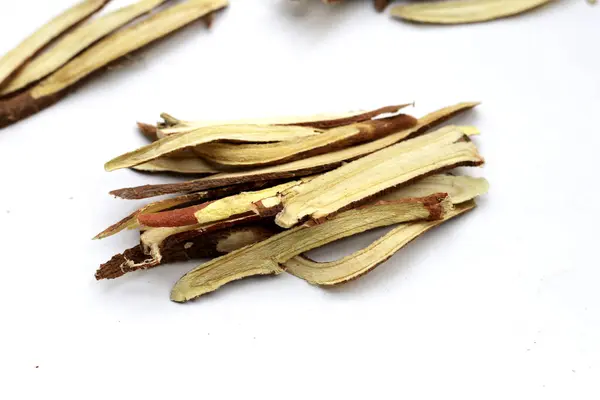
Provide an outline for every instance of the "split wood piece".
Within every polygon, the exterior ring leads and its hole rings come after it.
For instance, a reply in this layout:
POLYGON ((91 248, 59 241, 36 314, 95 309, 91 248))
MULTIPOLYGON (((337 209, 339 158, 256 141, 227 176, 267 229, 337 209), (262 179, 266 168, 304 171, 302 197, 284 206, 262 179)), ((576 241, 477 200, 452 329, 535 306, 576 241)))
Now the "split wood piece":
POLYGON ((439 192, 446 192, 455 206, 454 210, 450 211, 442 221, 424 222, 411 222, 402 224, 366 248, 339 260, 330 262, 315 262, 304 256, 298 256, 286 262, 283 267, 286 271, 315 285, 329 286, 344 283, 357 278, 369 272, 392 256, 396 252, 409 242, 426 231, 457 215, 470 210, 475 206, 473 199, 486 193, 489 188, 488 182, 482 178, 478 178, 440 174, 431 176, 420 180, 406 187, 395 190, 379 198, 381 200, 394 200, 407 197, 417 197, 439 192))
POLYGON ((194 152, 212 163, 229 167, 254 167, 280 164, 345 148, 354 145, 378 139, 385 136, 414 127, 419 122, 413 116, 401 114, 393 117, 363 122, 336 128, 330 129, 319 135, 287 141, 274 143, 241 145, 222 143, 210 143, 194 148, 194 152))
POLYGON ((450 0, 442 2, 436 1, 422 2, 418 4, 404 5, 397 5, 391 9, 391 15, 394 17, 414 22, 436 24, 460 24, 482 22, 503 18, 523 13, 547 4, 555 0, 520 0, 516 1, 498 0, 450 0))
POLYGON ((294 187, 283 193, 282 198, 284 209, 276 216, 275 223, 284 228, 289 228, 306 219, 320 220, 356 204, 360 204, 377 194, 427 175, 451 169, 460 166, 478 166, 484 163, 475 146, 464 133, 457 129, 443 129, 391 146, 344 165, 332 171, 325 173, 306 183, 294 187))
POLYGON ((103 8, 110 0, 87 0, 79 3, 53 19, 26 39, 0 59, 0 87, 4 87, 19 70, 23 66, 42 49, 69 30, 103 8))
POLYGON ((148 162, 132 167, 135 170, 145 172, 150 172, 154 173, 159 172, 167 172, 185 174, 210 175, 222 172, 212 166, 205 161, 195 156, 195 158, 172 158, 169 156, 164 156, 148 162))
POLYGON ((171 241, 175 241, 188 240, 215 232, 256 223, 263 221, 263 217, 255 214, 243 215, 245 216, 233 217, 229 219, 208 224, 200 224, 177 227, 149 228, 142 233, 140 237, 140 244, 148 257, 141 265, 132 265, 132 267, 146 268, 160 265, 163 261, 163 253, 164 249, 168 249, 171 241))
POLYGON ((471 200, 465 203, 458 205, 441 220, 437 221, 403 223, 367 247, 345 258, 331 262, 316 262, 300 255, 286 262, 282 267, 289 273, 315 285, 326 286, 332 286, 342 284, 358 278, 370 272, 386 261, 410 242, 429 230, 455 217, 475 208, 475 202, 471 200))
POLYGON ((232 194, 238 193, 243 190, 251 190, 260 188, 265 186, 268 182, 256 182, 256 183, 226 187, 183 195, 151 203, 139 209, 125 218, 109 227, 97 235, 94 239, 102 239, 118 233, 126 229, 134 229, 139 228, 138 217, 147 213, 153 213, 173 209, 180 207, 184 207, 206 201, 228 196, 232 194))
POLYGON ((134 51, 138 50, 155 41, 162 38, 211 12, 227 7, 227 0, 188 0, 163 10, 140 22, 117 32, 101 40, 93 46, 73 59, 51 75, 36 85, 32 89, 0 102, 0 128, 6 126, 30 116, 55 103, 67 94, 75 85, 93 72, 98 70, 134 51))
MULTIPOLYGON (((406 107, 413 104, 404 104, 400 105, 387 106, 370 111, 362 111, 333 114, 322 114, 303 116, 290 116, 267 118, 235 120, 233 121, 185 121, 179 120, 165 113, 160 115, 165 121, 157 127, 154 127, 156 137, 159 138, 175 134, 187 133, 196 129, 208 126, 223 125, 255 124, 264 125, 285 125, 310 127, 320 129, 329 129, 369 120, 385 114, 393 114, 406 107)), ((148 131, 152 125, 144 124, 148 131)))
POLYGON ((275 196, 295 186, 302 184, 304 182, 299 180, 286 183, 257 191, 243 192, 235 195, 188 207, 170 211, 142 214, 138 216, 138 220, 141 225, 148 227, 176 227, 199 224, 206 224, 227 219, 232 217, 241 216, 249 214, 255 214, 253 204, 263 199, 275 196))
MULTIPOLYGON (((271 226, 257 224, 245 226, 237 226, 224 230, 197 236, 184 238, 173 236, 167 239, 161 250, 162 256, 161 264, 171 263, 202 258, 216 257, 266 239, 280 231, 271 226)), ((95 275, 97 280, 108 279, 114 279, 137 270, 150 268, 156 266, 145 262, 148 258, 141 244, 125 251, 123 254, 115 255, 111 260, 100 266, 95 275)))
POLYGON ((344 212, 321 224, 310 224, 285 231, 261 242, 246 247, 210 261, 189 272, 178 281, 171 291, 171 300, 178 302, 185 302, 215 290, 227 283, 247 277, 257 275, 279 274, 284 271, 279 265, 292 258, 309 250, 364 231, 401 222, 423 219, 440 219, 453 207, 445 194, 437 194, 426 198, 409 199, 392 202, 381 202, 344 212))
POLYGON ((0 93, 0 95, 6 95, 23 88, 43 78, 52 73, 89 46, 116 30, 164 3, 169 0, 143 0, 129 6, 122 8, 79 27, 74 30, 59 41, 50 49, 34 59, 22 68, 0 93))
POLYGON ((197 129, 189 133, 169 136, 142 147, 136 150, 117 157, 105 164, 105 170, 110 171, 131 167, 150 161, 178 150, 189 148, 205 143, 222 140, 241 142, 269 142, 293 139, 321 134, 324 131, 308 127, 263 125, 223 125, 219 126, 209 126, 197 129))
POLYGON ((248 182, 265 181, 277 179, 286 179, 301 176, 305 176, 334 169, 339 166, 345 161, 356 159, 394 144, 399 141, 422 134, 431 128, 440 124, 460 113, 475 107, 478 103, 462 103, 441 109, 420 118, 416 126, 410 129, 390 135, 378 140, 349 148, 288 163, 271 167, 261 168, 250 171, 217 174, 209 177, 185 182, 166 184, 148 185, 111 191, 112 195, 127 199, 139 199, 173 193, 195 191, 248 182))

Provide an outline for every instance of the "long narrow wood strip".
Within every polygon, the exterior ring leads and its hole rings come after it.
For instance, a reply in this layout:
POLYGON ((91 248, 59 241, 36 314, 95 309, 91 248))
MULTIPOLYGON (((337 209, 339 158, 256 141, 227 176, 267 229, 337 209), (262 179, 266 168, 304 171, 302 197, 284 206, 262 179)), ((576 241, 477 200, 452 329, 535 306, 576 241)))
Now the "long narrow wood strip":
POLYGON ((465 203, 458 205, 441 220, 433 221, 403 223, 367 247, 339 260, 331 262, 317 262, 302 256, 295 257, 284 263, 283 268, 289 273, 315 285, 326 286, 332 286, 342 284, 358 278, 370 272, 386 261, 410 242, 429 230, 455 217, 475 208, 475 202, 471 200, 465 203))
POLYGON ((111 0, 86 0, 77 4, 59 15, 43 26, 0 59, 0 87, 4 87, 12 76, 33 56, 51 42, 63 34, 71 28, 89 17, 104 7, 111 0))
POLYGON ((294 187, 282 194, 284 208, 276 217, 276 223, 283 228, 289 228, 308 218, 319 220, 356 204, 360 204, 377 194, 424 176, 460 166, 477 166, 485 163, 476 148, 460 130, 440 130, 394 145, 344 165, 337 169, 323 174, 308 182, 294 187))
POLYGON ((159 138, 170 135, 190 132, 197 128, 216 125, 247 124, 274 125, 282 125, 303 126, 321 129, 328 129, 365 121, 375 118, 384 114, 392 114, 412 104, 404 104, 398 105, 388 106, 369 111, 362 111, 332 114, 322 114, 302 116, 290 116, 254 119, 248 119, 228 121, 182 121, 164 113, 161 115, 166 118, 164 127, 158 129, 157 137, 159 138))
POLYGON ((512 16, 526 12, 550 3, 555 0, 450 0, 441 2, 437 1, 419 2, 418 4, 402 5, 397 5, 391 9, 391 15, 394 17, 414 22, 436 24, 459 24, 481 22, 512 16))
POLYGON ((118 233, 126 229, 134 229, 139 227, 138 216, 148 213, 153 213, 178 207, 220 198, 237 193, 242 190, 251 190, 258 189, 265 186, 267 182, 258 182, 249 184, 225 187, 208 191, 198 192, 179 196, 151 203, 139 209, 106 229, 97 235, 94 239, 102 239, 118 233))
POLYGON ((278 274, 282 272, 280 264, 310 249, 362 232, 379 227, 412 220, 441 218, 453 207, 445 194, 437 194, 426 198, 405 200, 393 202, 383 202, 345 212, 322 224, 299 227, 285 231, 266 240, 243 248, 208 262, 189 272, 176 283, 171 292, 171 300, 178 302, 185 302, 217 289, 227 283, 247 277, 257 275, 278 274))
POLYGON ((209 14, 227 6, 228 0, 189 0, 170 7, 136 24, 119 31, 102 40, 66 64, 54 73, 36 85, 32 89, 0 103, 0 128, 6 126, 30 116, 55 103, 67 94, 76 84, 96 71, 132 52, 137 50, 209 14))
POLYGON ((112 32, 150 11, 169 0, 143 0, 96 19, 77 28, 61 39, 50 49, 34 59, 22 68, 0 93, 0 95, 6 95, 23 88, 47 76, 59 68, 82 51, 112 32))
POLYGON ((194 150, 197 154, 213 163, 230 167, 255 167, 280 164, 341 149, 365 142, 372 141, 396 132, 406 130, 414 126, 419 122, 413 117, 405 114, 401 114, 393 117, 367 121, 330 129, 319 135, 287 141, 274 143, 238 145, 223 143, 208 143, 202 146, 197 146, 194 150))
POLYGON ((306 127, 263 125, 223 125, 221 126, 209 126, 197 129, 189 133, 168 136, 131 152, 126 153, 111 160, 105 164, 105 170, 112 171, 137 165, 147 162, 176 151, 215 141, 226 140, 240 142, 269 142, 293 139, 321 134, 322 130, 306 127))
POLYGON ((413 128, 387 136, 381 139, 330 153, 271 167, 261 168, 245 172, 227 173, 217 174, 210 177, 184 182, 168 184, 150 185, 121 189, 110 192, 115 196, 128 199, 139 199, 173 193, 202 190, 239 183, 291 178, 299 176, 305 176, 330 170, 339 166, 345 161, 356 159, 384 148, 402 140, 419 135, 431 128, 440 124, 460 113, 475 107, 480 103, 467 102, 444 108, 429 114, 419 119, 419 123, 413 128))
POLYGON ((253 212, 253 203, 269 197, 275 196, 280 193, 302 183, 302 181, 293 181, 257 191, 243 192, 217 200, 177 210, 153 213, 148 213, 138 216, 138 221, 143 225, 149 227, 175 227, 199 224, 206 224, 253 212))

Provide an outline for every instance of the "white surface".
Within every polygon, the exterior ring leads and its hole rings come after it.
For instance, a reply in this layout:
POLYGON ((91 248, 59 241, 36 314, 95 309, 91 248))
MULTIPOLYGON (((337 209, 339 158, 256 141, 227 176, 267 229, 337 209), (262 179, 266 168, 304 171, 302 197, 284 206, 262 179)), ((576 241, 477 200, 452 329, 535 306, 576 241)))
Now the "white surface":
MULTIPOLYGON (((330 9, 313 0, 308 14, 297 13, 282 0, 232 0, 233 6, 218 17, 209 33, 200 22, 145 52, 136 62, 101 76, 55 106, 0 133, 2 277, 0 281, 2 328, 0 335, 0 399, 48 398, 50 394, 66 398, 249 398, 391 398, 536 399, 549 398, 598 399, 600 395, 600 263, 598 259, 598 112, 600 108, 600 10, 580 1, 564 1, 523 17, 484 24, 446 28, 404 24, 373 12, 370 2, 356 1, 330 9), (168 301, 170 286, 196 263, 168 266, 107 282, 96 282, 92 275, 99 264, 137 241, 132 231, 98 242, 89 238, 137 207, 139 203, 113 199, 106 192, 121 187, 170 180, 139 175, 129 171, 103 172, 104 161, 144 143, 134 126, 136 120, 154 122, 163 110, 185 119, 244 117, 334 111, 371 107, 416 100, 416 115, 462 100, 482 100, 484 105, 458 121, 477 125, 484 134, 476 139, 488 164, 473 173, 487 177, 492 189, 474 212, 425 235, 364 278, 335 290, 321 290, 291 276, 249 280, 228 286, 191 304, 181 305, 168 301)), ((0 53, 8 51, 33 29, 70 4, 71 0, 4 2, 0 27, 0 53)), ((340 245, 318 253, 328 258, 350 251, 350 245, 340 245)), ((354 241, 353 247, 379 236, 379 231, 354 241)), ((111 8, 126 3, 116 0, 111 8)))

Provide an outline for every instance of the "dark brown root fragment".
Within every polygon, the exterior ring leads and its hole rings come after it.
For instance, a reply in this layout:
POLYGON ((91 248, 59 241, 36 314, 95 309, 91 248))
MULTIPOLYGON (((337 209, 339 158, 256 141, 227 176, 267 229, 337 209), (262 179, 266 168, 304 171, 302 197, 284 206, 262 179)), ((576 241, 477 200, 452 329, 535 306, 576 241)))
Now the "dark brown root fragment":
POLYGON ((167 238, 161 245, 162 261, 144 264, 150 257, 144 253, 142 245, 138 245, 112 257, 112 259, 100 266, 95 275, 97 280, 118 278, 130 272, 157 267, 165 264, 196 259, 217 257, 244 245, 263 240, 279 232, 278 228, 271 224, 255 224, 232 227, 226 229, 208 233, 196 231, 187 232, 167 238), (246 235, 243 242, 235 243, 234 235, 246 235), (234 238, 232 243, 227 242, 230 238, 234 238))

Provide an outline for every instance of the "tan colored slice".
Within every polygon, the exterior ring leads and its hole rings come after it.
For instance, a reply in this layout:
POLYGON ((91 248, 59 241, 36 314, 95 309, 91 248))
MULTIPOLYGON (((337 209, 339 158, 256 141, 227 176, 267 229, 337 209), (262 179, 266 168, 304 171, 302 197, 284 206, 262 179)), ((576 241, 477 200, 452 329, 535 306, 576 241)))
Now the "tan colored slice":
POLYGON ((161 114, 165 122, 159 126, 157 136, 159 138, 175 134, 186 133, 196 129, 208 126, 221 125, 259 124, 260 125, 286 125, 305 126, 320 129, 328 129, 360 122, 366 121, 385 114, 395 113, 411 104, 403 104, 401 105, 388 106, 370 111, 362 111, 332 114, 322 114, 302 116, 288 116, 267 118, 251 119, 246 119, 230 121, 185 121, 179 120, 166 113, 161 114))
POLYGON ((230 167, 254 167, 279 164, 313 156, 333 151, 368 141, 375 140, 396 132, 405 130, 415 126, 418 122, 415 118, 405 114, 383 119, 366 121, 336 128, 330 129, 319 135, 287 141, 274 143, 239 145, 223 143, 210 143, 201 146, 197 146, 194 150, 197 154, 214 163, 230 167))
POLYGON ((349 148, 280 165, 241 172, 216 174, 210 177, 184 182, 168 184, 151 185, 115 190, 110 193, 115 196, 128 199, 139 199, 173 193, 202 190, 241 183, 290 178, 300 176, 304 176, 330 170, 339 166, 345 161, 356 159, 384 148, 411 137, 419 135, 431 128, 440 124, 460 113, 475 107, 478 103, 469 102, 443 108, 420 118, 418 124, 413 128, 387 136, 381 139, 349 148))
POLYGON ((337 169, 323 174, 308 182, 293 188, 283 193, 282 198, 284 207, 275 220, 278 225, 284 228, 289 228, 308 218, 319 220, 355 204, 360 204, 377 194, 427 175, 460 166, 475 166, 482 165, 484 161, 477 151, 476 147, 460 129, 441 128, 437 131, 391 146, 344 165, 337 169))
POLYGON ((136 150, 117 157, 105 164, 105 170, 110 171, 134 166, 147 162, 176 151, 215 141, 224 140, 244 142, 267 142, 287 140, 319 134, 323 132, 314 128, 291 126, 257 125, 223 125, 221 126, 209 126, 197 129, 189 133, 169 136, 136 150))
MULTIPOLYGON (((79 3, 72 7, 53 19, 30 36, 0 59, 0 87, 4 87, 12 76, 16 72, 32 57, 40 50, 74 26, 86 19, 104 7, 111 0, 87 0, 79 3)), ((5 18, 10 18, 10 16, 3 12, 5 18)))
POLYGON ((120 9, 90 22, 77 28, 60 40, 50 49, 34 59, 21 69, 18 73, 0 93, 0 95, 7 95, 43 78, 59 68, 79 53, 110 33, 152 10, 168 0, 143 0, 120 9))
POLYGON ((175 31, 204 16, 227 6, 227 0, 188 0, 158 12, 144 20, 110 35, 76 57, 28 91, 0 103, 0 127, 6 126, 34 114, 42 109, 51 105, 67 94, 68 90, 87 76, 130 53, 139 49, 175 31))
POLYGON ((213 167, 205 161, 197 157, 195 158, 182 158, 160 157, 160 158, 132 167, 133 169, 144 172, 168 172, 184 174, 208 174, 206 175, 215 174, 221 172, 213 167))
POLYGON ((394 6, 391 10, 391 16, 410 21, 422 23, 441 24, 460 24, 481 22, 503 18, 523 13, 550 3, 555 0, 451 0, 447 1, 430 1, 407 5, 400 5, 394 6))
POLYGON ((441 175, 435 175, 420 180, 404 188, 398 189, 379 198, 383 200, 393 200, 401 198, 424 196, 433 193, 446 192, 456 208, 447 214, 443 220, 437 221, 415 222, 403 223, 366 248, 339 260, 330 262, 316 262, 299 255, 283 264, 286 271, 315 285, 329 286, 344 283, 357 278, 369 272, 388 259, 408 243, 428 230, 454 217, 474 208, 475 204, 472 200, 488 192, 489 185, 485 179, 463 176, 441 175))
POLYGON ((313 248, 362 232, 379 227, 412 220, 441 218, 453 207, 445 194, 438 194, 427 198, 402 200, 393 202, 383 202, 345 212, 321 224, 303 226, 285 231, 266 240, 243 248, 208 262, 191 271, 179 280, 173 288, 171 294, 171 300, 178 302, 185 302, 215 290, 227 283, 247 277, 257 275, 278 274, 282 272, 280 264, 313 248))
POLYGON ((364 249, 342 259, 331 262, 317 262, 304 257, 298 256, 284 263, 283 268, 288 272, 314 285, 331 286, 342 284, 358 278, 368 273, 387 260, 413 240, 429 230, 457 216, 475 208, 475 202, 471 200, 457 206, 442 219, 437 221, 415 222, 403 223, 364 249))

